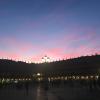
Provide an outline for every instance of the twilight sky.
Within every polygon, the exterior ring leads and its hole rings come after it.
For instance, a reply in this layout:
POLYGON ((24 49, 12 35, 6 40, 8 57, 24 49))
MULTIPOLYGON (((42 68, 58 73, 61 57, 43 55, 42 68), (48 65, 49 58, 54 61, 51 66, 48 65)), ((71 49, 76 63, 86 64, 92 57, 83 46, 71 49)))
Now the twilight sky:
POLYGON ((74 57, 77 57, 83 55, 90 55, 95 53, 99 53, 100 55, 100 0, 0 0, 0 58, 10 58, 18 60, 23 60, 35 62, 37 61, 41 61, 41 58, 45 55, 49 56, 52 60, 59 59, 74 57))

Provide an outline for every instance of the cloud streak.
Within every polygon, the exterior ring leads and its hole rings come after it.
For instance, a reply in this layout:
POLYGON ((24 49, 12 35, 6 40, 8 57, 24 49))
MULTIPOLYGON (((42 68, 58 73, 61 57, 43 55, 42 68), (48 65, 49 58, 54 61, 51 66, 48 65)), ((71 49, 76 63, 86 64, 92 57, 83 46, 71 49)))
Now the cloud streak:
POLYGON ((23 5, 23 0, 20 0, 20 4, 19 1, 13 2, 7 2, 1 1, 2 6, 1 4, 0 8, 3 10, 1 12, 2 16, 0 16, 0 57, 16 59, 30 61, 34 62, 35 61, 41 61, 41 58, 46 55, 50 57, 50 58, 54 60, 59 59, 77 57, 83 55, 90 55, 96 53, 100 53, 100 43, 99 39, 100 35, 100 12, 99 14, 100 8, 100 3, 99 1, 95 2, 93 1, 91 2, 84 0, 42 0, 44 1, 38 0, 40 1, 25 0, 24 4, 23 5), (13 10, 12 7, 16 7, 13 10))
MULTIPOLYGON (((97 53, 100 53, 100 46, 98 40, 99 42, 99 39, 95 31, 89 30, 91 31, 84 31, 86 32, 84 36, 84 34, 79 34, 76 30, 75 34, 72 33, 66 34, 66 31, 60 35, 58 35, 57 40, 56 39, 56 38, 49 40, 48 39, 47 45, 41 45, 41 43, 37 43, 36 45, 30 41, 26 41, 20 40, 16 38, 13 37, 7 38, 8 37, 0 39, 0 44, 4 45, 3 46, 1 49, 0 47, 0 57, 16 59, 30 61, 32 62, 37 61, 41 61, 41 58, 46 55, 50 57, 53 60, 64 59, 68 58, 77 57, 83 55, 89 55, 97 53), (5 46, 6 48, 7 49, 3 48, 5 46)), ((45 35, 44 38, 46 38, 45 35)), ((62 33, 58 33, 60 34, 62 33)))

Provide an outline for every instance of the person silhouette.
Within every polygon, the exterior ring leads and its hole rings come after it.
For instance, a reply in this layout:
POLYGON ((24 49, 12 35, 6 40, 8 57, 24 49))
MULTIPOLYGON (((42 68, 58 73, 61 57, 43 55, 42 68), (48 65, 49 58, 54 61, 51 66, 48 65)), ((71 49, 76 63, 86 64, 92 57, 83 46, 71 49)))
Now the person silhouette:
POLYGON ((25 85, 26 93, 28 96, 29 88, 29 84, 26 80, 25 85))

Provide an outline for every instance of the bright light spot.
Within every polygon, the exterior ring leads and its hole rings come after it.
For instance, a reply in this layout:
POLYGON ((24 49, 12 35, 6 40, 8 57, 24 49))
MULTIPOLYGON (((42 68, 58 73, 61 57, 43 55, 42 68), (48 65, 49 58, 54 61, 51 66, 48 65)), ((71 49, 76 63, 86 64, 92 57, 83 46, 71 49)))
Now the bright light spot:
POLYGON ((86 80, 87 79, 90 77, 86 76, 86 80))
POLYGON ((18 83, 18 80, 15 80, 14 83, 18 83))
POLYGON ((76 75, 76 79, 79 79, 81 77, 77 76, 76 75))
POLYGON ((29 77, 29 82, 31 80, 29 77))
POLYGON ((50 78, 48 78, 49 83, 50 82, 50 78))
POLYGON ((51 59, 49 57, 45 56, 42 58, 42 63, 52 62, 51 61, 51 59))
POLYGON ((100 76, 95 76, 96 79, 100 78, 98 77, 100 76))
POLYGON ((37 72, 37 76, 40 76, 42 74, 38 73, 37 72))
POLYGON ((90 78, 93 78, 93 76, 90 76, 90 78))
POLYGON ((48 57, 47 62, 50 62, 50 59, 48 57))
POLYGON ((24 78, 23 81, 25 80, 24 78))
POLYGON ((75 79, 75 76, 72 76, 73 79, 75 79))
POLYGON ((12 82, 14 79, 11 79, 12 82))
POLYGON ((82 76, 81 75, 81 79, 84 79, 86 77, 82 76))
POLYGON ((67 76, 66 75, 65 80, 67 80, 67 76))
POLYGON ((39 81, 42 79, 38 78, 38 82, 39 81))
POLYGON ((3 84, 5 80, 5 79, 3 77, 2 82, 3 84))

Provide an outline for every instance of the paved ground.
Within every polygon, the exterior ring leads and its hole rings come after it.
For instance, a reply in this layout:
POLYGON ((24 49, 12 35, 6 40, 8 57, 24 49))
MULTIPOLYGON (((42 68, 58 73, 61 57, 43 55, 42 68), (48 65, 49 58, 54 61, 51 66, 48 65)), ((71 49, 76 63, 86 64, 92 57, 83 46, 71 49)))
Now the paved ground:
POLYGON ((41 86, 36 86, 38 87, 30 87, 28 90, 28 92, 25 88, 23 89, 10 88, 8 87, 4 89, 0 89, 0 100, 58 100, 58 99, 53 93, 48 90, 49 91, 44 90, 41 86))
POLYGON ((29 88, 28 91, 24 88, 20 89, 12 88, 8 87, 4 89, 0 89, 0 100, 100 100, 100 91, 99 89, 95 89, 91 90, 84 87, 71 87, 67 86, 53 87, 49 88, 49 90, 45 90, 44 88, 39 85, 38 86, 32 87, 29 88))

